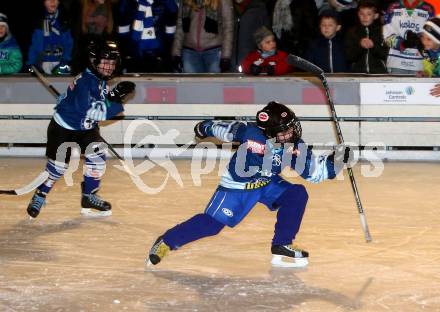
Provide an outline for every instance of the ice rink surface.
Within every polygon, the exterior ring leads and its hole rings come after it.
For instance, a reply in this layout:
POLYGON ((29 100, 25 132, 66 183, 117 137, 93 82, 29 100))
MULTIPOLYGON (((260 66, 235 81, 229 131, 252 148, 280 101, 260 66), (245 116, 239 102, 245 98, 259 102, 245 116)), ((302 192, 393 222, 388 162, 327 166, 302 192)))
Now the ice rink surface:
MULTIPOLYGON (((276 214, 258 204, 243 222, 233 229, 227 228, 217 236, 201 240, 174 251, 152 270, 144 266, 144 259, 153 241, 167 229, 199 212, 203 211, 219 180, 218 171, 202 176, 202 186, 194 185, 189 161, 175 161, 182 179, 183 189, 170 177, 164 190, 154 195, 144 194, 132 182, 128 175, 110 166, 118 163, 111 160, 103 180, 101 196, 113 204, 113 217, 95 219, 80 217, 80 171, 74 175, 74 186, 69 187, 61 180, 49 196, 47 204, 37 219, 30 221, 25 210, 32 194, 0 197, 0 311, 282 311, 440 311, 440 206, 439 202, 440 166, 434 163, 386 163, 383 174, 375 178, 367 178, 361 175, 359 164, 354 170, 373 239, 372 243, 365 243, 349 180, 335 180, 316 185, 310 184, 298 178, 288 178, 293 182, 306 184, 310 198, 297 243, 310 252, 310 263, 307 270, 272 269, 270 265, 270 246, 276 214)), ((0 160, 0 189, 18 188, 29 182, 41 172, 45 164, 45 159, 4 159, 0 160)), ((149 186, 159 186, 164 182, 167 171, 156 165, 141 177, 149 186)))

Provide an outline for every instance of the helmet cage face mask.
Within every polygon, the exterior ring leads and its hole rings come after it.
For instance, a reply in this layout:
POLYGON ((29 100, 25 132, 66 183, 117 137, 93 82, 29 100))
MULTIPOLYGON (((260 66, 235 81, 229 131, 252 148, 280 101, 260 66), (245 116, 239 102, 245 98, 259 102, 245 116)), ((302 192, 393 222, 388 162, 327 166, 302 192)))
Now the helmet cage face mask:
POLYGON ((91 42, 89 46, 89 56, 90 62, 89 69, 99 78, 105 80, 109 80, 113 78, 117 73, 121 63, 120 54, 117 47, 116 43, 112 41, 105 41, 101 43, 91 42))
POLYGON ((257 126, 263 130, 265 135, 270 138, 275 138, 277 143, 295 143, 301 138, 302 132, 301 124, 293 112, 289 108, 282 104, 275 102, 270 102, 267 106, 257 113, 257 126))

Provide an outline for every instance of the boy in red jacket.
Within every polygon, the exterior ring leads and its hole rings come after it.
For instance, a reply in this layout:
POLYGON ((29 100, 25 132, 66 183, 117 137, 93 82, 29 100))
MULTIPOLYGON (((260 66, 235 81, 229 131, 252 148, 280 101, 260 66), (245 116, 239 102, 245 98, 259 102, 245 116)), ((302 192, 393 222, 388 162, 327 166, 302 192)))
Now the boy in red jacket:
POLYGON ((249 53, 244 59, 241 65, 244 73, 252 75, 258 75, 261 73, 265 73, 268 75, 282 75, 293 71, 293 67, 288 64, 287 61, 288 54, 282 50, 277 50, 275 38, 273 32, 266 27, 264 25, 255 32, 254 36, 258 49, 249 53))

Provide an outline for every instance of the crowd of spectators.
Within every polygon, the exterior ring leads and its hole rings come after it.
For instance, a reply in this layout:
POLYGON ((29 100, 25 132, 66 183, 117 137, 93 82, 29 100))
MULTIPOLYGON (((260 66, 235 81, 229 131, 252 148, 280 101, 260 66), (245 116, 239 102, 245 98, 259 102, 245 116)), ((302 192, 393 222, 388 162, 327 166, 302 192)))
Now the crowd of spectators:
POLYGON ((243 72, 250 75, 281 75, 297 70, 286 63, 287 54, 294 54, 305 58, 329 73, 400 74, 419 76, 440 76, 440 18, 435 18, 440 1, 435 0, 88 0, 37 0, 25 2, 27 7, 19 6, 11 1, 3 1, 0 5, 0 75, 28 71, 32 65, 49 75, 75 74, 83 70, 87 63, 86 45, 89 40, 97 36, 115 39, 118 43, 121 51, 123 72, 156 73, 170 73, 174 72, 195 73, 243 72))

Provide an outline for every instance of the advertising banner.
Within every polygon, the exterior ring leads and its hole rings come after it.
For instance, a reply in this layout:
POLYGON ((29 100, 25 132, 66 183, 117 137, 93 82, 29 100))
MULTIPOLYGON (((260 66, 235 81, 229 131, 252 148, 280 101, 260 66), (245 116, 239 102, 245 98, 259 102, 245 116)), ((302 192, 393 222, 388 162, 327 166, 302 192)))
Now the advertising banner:
POLYGON ((360 83, 360 96, 361 104, 416 104, 431 104, 440 104, 440 97, 435 97, 430 94, 430 90, 437 84, 433 83, 414 83, 410 82, 398 83, 387 83, 360 83))

